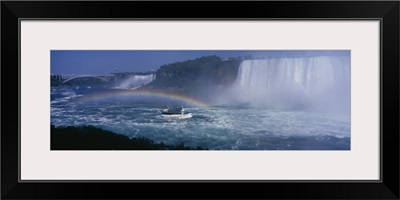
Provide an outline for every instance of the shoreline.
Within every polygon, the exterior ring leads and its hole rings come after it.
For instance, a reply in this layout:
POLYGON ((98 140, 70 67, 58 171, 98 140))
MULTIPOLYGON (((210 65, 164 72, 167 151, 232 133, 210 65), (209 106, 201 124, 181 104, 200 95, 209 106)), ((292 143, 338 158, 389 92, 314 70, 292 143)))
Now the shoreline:
POLYGON ((195 147, 185 146, 183 142, 179 144, 172 145, 166 144, 162 142, 158 143, 150 139, 143 137, 130 138, 127 136, 109 131, 89 125, 90 126, 63 126, 57 127, 51 124, 51 150, 209 150, 199 146, 195 147))

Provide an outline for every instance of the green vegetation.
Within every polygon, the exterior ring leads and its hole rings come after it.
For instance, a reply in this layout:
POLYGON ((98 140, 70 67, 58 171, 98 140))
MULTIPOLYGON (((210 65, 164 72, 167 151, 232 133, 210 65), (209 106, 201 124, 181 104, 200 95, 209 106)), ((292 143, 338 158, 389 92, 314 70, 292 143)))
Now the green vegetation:
POLYGON ((65 127, 56 127, 53 125, 51 125, 51 150, 209 150, 201 147, 194 148, 186 146, 182 143, 177 145, 167 145, 163 143, 156 143, 152 140, 144 137, 132 138, 122 135, 91 126, 85 126, 75 127, 71 126, 65 127))
POLYGON ((206 94, 216 94, 232 84, 236 79, 241 60, 237 58, 232 58, 224 60, 217 56, 207 56, 191 60, 183 61, 161 66, 157 71, 155 80, 141 89, 146 90, 160 90, 177 93, 185 94, 191 96, 203 93, 206 94))

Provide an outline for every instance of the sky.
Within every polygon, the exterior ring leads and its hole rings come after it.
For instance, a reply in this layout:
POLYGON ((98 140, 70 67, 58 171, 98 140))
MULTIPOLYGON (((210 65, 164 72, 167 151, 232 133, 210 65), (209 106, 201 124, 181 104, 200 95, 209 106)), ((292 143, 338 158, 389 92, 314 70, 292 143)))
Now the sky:
POLYGON ((214 55, 224 58, 243 56, 250 55, 254 57, 297 57, 320 56, 350 56, 350 50, 247 50, 249 51, 241 50, 51 50, 51 74, 108 74, 114 72, 115 67, 120 72, 144 72, 158 69, 161 65, 182 61, 198 58, 198 57, 214 55))

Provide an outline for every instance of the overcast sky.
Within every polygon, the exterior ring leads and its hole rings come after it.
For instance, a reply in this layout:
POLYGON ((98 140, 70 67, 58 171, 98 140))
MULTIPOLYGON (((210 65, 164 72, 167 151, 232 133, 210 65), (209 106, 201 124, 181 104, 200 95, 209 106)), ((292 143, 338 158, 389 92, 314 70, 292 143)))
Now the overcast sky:
POLYGON ((151 70, 156 70, 162 65, 196 58, 204 56, 215 55, 224 58, 251 55, 255 57, 294 57, 317 56, 350 56, 350 50, 278 50, 280 51, 272 50, 263 51, 261 50, 251 51, 223 50, 213 51, 201 50, 120 50, 53 50, 51 53, 51 74, 108 74, 114 71, 114 68, 118 68, 118 72, 143 72, 151 70))

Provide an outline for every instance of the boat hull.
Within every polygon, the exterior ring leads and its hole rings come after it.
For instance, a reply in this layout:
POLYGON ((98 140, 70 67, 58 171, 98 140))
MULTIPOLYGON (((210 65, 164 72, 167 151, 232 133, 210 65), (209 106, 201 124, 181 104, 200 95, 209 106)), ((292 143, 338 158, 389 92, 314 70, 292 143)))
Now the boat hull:
POLYGON ((186 113, 188 114, 160 114, 164 117, 167 118, 171 118, 184 119, 191 118, 193 117, 191 113, 186 113))

